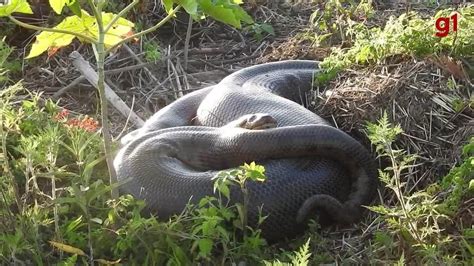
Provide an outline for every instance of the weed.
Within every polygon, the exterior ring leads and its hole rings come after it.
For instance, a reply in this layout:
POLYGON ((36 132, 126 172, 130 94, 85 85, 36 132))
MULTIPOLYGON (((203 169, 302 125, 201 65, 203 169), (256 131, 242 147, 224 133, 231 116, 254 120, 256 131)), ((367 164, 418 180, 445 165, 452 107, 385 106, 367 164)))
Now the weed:
POLYGON ((7 76, 6 76, 8 68, 6 60, 7 60, 13 49, 11 48, 4 42, 5 38, 3 37, 4 38, 0 38, 0 84, 6 80, 7 80, 7 76))
POLYGON ((309 264, 309 258, 311 257, 311 253, 309 251, 310 243, 310 239, 308 239, 305 244, 301 246, 299 250, 290 254, 286 254, 290 262, 282 262, 278 259, 272 262, 264 261, 265 266, 283 266, 292 265, 305 266, 309 264))
POLYGON ((374 12, 371 0, 357 2, 344 0, 330 0, 325 2, 324 7, 315 10, 310 17, 310 30, 305 34, 306 38, 313 40, 318 46, 325 42, 330 43, 350 41, 350 35, 348 29, 358 21, 364 21, 372 16, 374 12))
POLYGON ((74 116, 67 110, 59 108, 54 102, 41 100, 40 95, 29 93, 29 97, 20 101, 13 100, 16 94, 25 92, 19 84, 2 91, 0 113, 2 124, 0 161, 3 167, 0 176, 1 195, 0 226, 2 233, 0 239, 1 263, 59 264, 78 263, 89 264, 118 262, 159 265, 168 263, 183 265, 199 262, 223 264, 241 260, 258 262, 264 257, 267 244, 260 234, 260 229, 247 226, 248 195, 246 191, 248 182, 265 180, 263 167, 253 164, 245 165, 228 173, 222 173, 216 177, 216 197, 205 197, 195 206, 190 206, 180 214, 165 222, 158 221, 155 217, 141 215, 146 204, 127 195, 112 200, 109 192, 113 187, 107 184, 107 174, 105 170, 103 154, 100 148, 102 142, 96 120, 86 116, 74 116), (230 190, 234 187, 242 191, 244 202, 229 205, 230 190))
POLYGON ((155 42, 151 41, 147 41, 146 43, 145 41, 144 47, 145 59, 148 61, 152 62, 156 61, 160 59, 162 55, 161 52, 161 47, 155 42))
POLYGON ((251 25, 250 25, 243 29, 252 32, 253 32, 254 38, 258 41, 256 42, 260 42, 265 38, 264 34, 274 36, 275 34, 274 27, 273 29, 272 25, 265 23, 255 23, 251 25))
MULTIPOLYGON (((396 201, 393 206, 381 205, 367 208, 381 215, 377 218, 388 228, 376 231, 374 241, 374 252, 385 261, 395 262, 402 259, 408 262, 426 264, 450 264, 468 260, 466 248, 458 246, 456 240, 466 242, 466 237, 461 234, 454 234, 447 232, 447 227, 451 222, 450 213, 446 211, 448 206, 453 209, 459 209, 461 198, 473 192, 468 189, 468 185, 472 180, 472 157, 468 157, 466 161, 459 167, 455 168, 444 179, 444 191, 438 184, 434 184, 425 189, 420 190, 410 195, 405 192, 406 182, 404 182, 407 170, 414 168, 416 156, 407 154, 402 150, 393 147, 396 137, 403 132, 400 126, 393 126, 389 123, 386 113, 376 124, 369 123, 367 127, 369 139, 375 146, 379 156, 389 160, 389 166, 379 173, 380 179, 385 185, 396 196, 396 201), (443 200, 440 194, 450 190, 456 191, 443 200), (458 182, 452 182, 454 176, 458 177, 458 182)), ((465 146, 465 152, 472 152, 473 142, 465 146)))
POLYGON ((330 56, 324 59, 321 65, 325 70, 325 73, 319 76, 317 80, 321 85, 335 77, 338 72, 354 64, 380 63, 387 57, 400 54, 407 54, 417 56, 423 56, 444 53, 450 53, 454 56, 459 57, 474 54, 474 9, 471 5, 457 10, 460 15, 458 28, 463 30, 460 30, 455 34, 451 34, 444 38, 440 38, 435 36, 434 22, 436 18, 449 15, 454 10, 450 9, 445 9, 438 12, 433 18, 423 19, 415 12, 405 13, 396 18, 391 16, 384 27, 377 27, 369 28, 361 23, 352 24, 348 27, 346 32, 349 36, 353 36, 353 45, 349 48, 345 49, 339 48, 334 48, 330 56))

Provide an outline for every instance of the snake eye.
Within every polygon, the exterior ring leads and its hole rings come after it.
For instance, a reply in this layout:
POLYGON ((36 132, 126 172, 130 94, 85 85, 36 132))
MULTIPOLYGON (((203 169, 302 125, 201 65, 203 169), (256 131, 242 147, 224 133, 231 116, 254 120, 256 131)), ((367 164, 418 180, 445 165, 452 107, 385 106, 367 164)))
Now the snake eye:
POLYGON ((253 122, 258 119, 258 116, 256 114, 252 114, 247 120, 249 121, 247 122, 253 122))

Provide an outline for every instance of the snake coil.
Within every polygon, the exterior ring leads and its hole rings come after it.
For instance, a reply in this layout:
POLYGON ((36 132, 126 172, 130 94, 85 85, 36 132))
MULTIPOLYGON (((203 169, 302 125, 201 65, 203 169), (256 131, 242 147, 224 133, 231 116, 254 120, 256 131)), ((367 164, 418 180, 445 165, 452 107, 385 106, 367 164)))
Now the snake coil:
MULTIPOLYGON (((262 213, 269 216, 261 226, 263 234, 267 239, 278 239, 300 233, 304 228, 304 222, 315 214, 326 217, 337 223, 351 223, 361 218, 362 206, 369 204, 375 194, 377 186, 377 172, 374 159, 362 145, 344 132, 329 125, 326 121, 304 107, 306 96, 311 91, 313 78, 319 71, 318 61, 290 60, 258 65, 242 69, 228 76, 216 85, 193 92, 179 99, 153 115, 143 127, 128 134, 122 140, 123 147, 119 151, 114 162, 119 180, 129 180, 121 188, 122 192, 128 193, 147 202, 148 210, 163 218, 180 213, 189 201, 195 203, 205 196, 213 195, 213 178, 219 171, 239 166, 245 162, 255 161, 265 166, 267 181, 260 183, 249 183, 249 223, 254 226, 257 222, 259 207, 263 206, 262 213)), ((240 203, 243 197, 237 188, 231 191, 231 201, 240 203)))

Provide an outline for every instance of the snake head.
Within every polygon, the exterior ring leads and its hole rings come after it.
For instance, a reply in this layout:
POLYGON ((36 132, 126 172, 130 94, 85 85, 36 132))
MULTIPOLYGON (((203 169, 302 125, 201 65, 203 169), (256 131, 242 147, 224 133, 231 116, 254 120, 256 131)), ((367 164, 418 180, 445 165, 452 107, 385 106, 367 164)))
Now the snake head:
POLYGON ((252 130, 259 130, 273 128, 277 127, 277 123, 276 119, 269 114, 263 113, 257 113, 253 114, 250 114, 244 115, 231 122, 224 127, 234 127, 252 130))

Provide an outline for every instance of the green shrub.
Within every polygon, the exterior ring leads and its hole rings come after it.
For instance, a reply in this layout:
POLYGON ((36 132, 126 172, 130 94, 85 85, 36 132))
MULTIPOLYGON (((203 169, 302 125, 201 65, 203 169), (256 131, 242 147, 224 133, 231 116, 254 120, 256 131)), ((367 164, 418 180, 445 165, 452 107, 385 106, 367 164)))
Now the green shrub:
POLYGON ((353 37, 353 43, 351 47, 346 49, 334 48, 330 56, 324 59, 321 65, 325 70, 325 74, 321 75, 317 78, 319 83, 325 83, 334 77, 340 71, 354 64, 381 63, 387 57, 395 55, 410 55, 419 56, 436 55, 442 53, 450 53, 454 56, 459 57, 466 56, 474 54, 474 6, 470 6, 459 9, 458 31, 455 33, 450 33, 447 37, 441 38, 435 36, 435 29, 434 25, 436 18, 450 15, 453 9, 445 9, 438 12, 434 17, 426 19, 421 18, 416 12, 405 13, 396 18, 392 16, 386 23, 384 27, 377 27, 369 28, 362 23, 354 23, 347 27, 347 34, 353 37))
POLYGON ((143 265, 153 265, 172 264, 185 265, 198 262, 208 262, 214 264, 237 262, 241 260, 258 262, 264 257, 267 244, 260 236, 260 229, 247 227, 246 214, 248 201, 231 206, 227 205, 229 186, 236 185, 246 192, 246 182, 264 179, 263 167, 252 164, 220 174, 216 179, 216 197, 203 198, 197 206, 190 206, 182 213, 165 222, 158 221, 155 217, 142 216, 141 211, 146 204, 127 195, 111 200, 110 187, 107 183, 108 178, 101 147, 102 140, 99 134, 97 121, 89 117, 73 115, 68 111, 60 108, 50 100, 43 101, 39 94, 28 93, 18 84, 0 92, 1 143, 0 162, 2 166, 0 173, 0 232, 0 260, 1 264, 20 263, 35 264, 70 263, 108 263, 120 261, 128 264, 143 265), (19 101, 15 100, 15 96, 26 93, 29 97, 19 101))
POLYGON ((474 139, 464 147, 466 159, 461 166, 453 168, 449 174, 444 178, 441 186, 435 183, 426 188, 415 192, 411 194, 407 193, 405 188, 406 182, 404 182, 407 170, 413 168, 416 156, 407 154, 402 150, 393 148, 396 137, 404 131, 398 126, 393 127, 389 122, 386 113, 377 124, 369 124, 367 128, 369 138, 380 156, 388 159, 390 163, 388 167, 380 171, 380 179, 396 198, 395 205, 380 205, 367 208, 381 215, 377 218, 385 227, 375 232, 374 244, 372 248, 375 253, 374 262, 385 262, 390 261, 394 263, 401 260, 417 264, 449 264, 467 262, 472 256, 472 248, 467 245, 469 236, 467 231, 463 234, 449 232, 448 227, 452 225, 453 210, 459 210, 462 203, 461 199, 467 199, 473 192, 469 185, 473 180, 472 148, 474 144, 474 139), (444 198, 440 195, 444 194, 449 194, 444 198))
POLYGON ((0 87, 2 82, 3 82, 7 79, 6 72, 7 72, 6 65, 6 61, 12 51, 12 48, 11 48, 4 42, 5 38, 0 36, 0 87))

